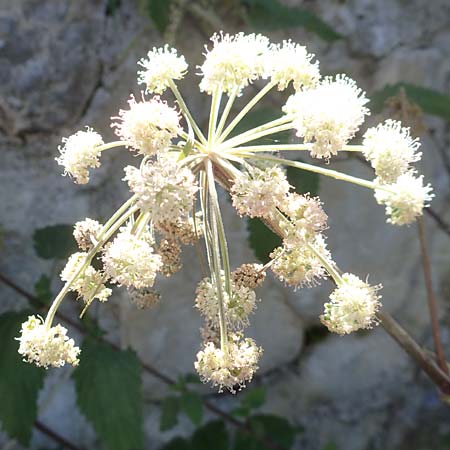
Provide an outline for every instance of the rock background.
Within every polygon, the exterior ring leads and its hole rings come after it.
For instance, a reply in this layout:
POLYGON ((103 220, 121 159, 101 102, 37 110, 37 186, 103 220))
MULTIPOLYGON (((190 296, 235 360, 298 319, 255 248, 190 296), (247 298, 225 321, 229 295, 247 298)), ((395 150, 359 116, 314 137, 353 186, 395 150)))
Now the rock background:
MULTIPOLYGON (((109 215, 127 196, 127 188, 120 181, 123 166, 134 161, 125 150, 110 150, 89 185, 79 187, 63 177, 54 160, 60 139, 89 124, 103 134, 105 141, 113 138, 108 119, 124 106, 130 92, 140 93, 135 81, 136 62, 148 49, 164 42, 147 17, 139 12, 134 1, 126 0, 114 16, 106 15, 105 1, 0 0, 0 218, 5 240, 1 253, 0 270, 29 291, 42 272, 57 273, 59 269, 36 258, 32 246, 33 229, 59 223, 72 223, 87 216, 100 219, 109 215)), ((260 292, 262 299, 250 332, 266 350, 256 384, 271 385, 265 411, 280 414, 306 429, 295 444, 297 449, 319 450, 332 441, 342 450, 397 449, 420 450, 445 448, 445 438, 450 435, 449 410, 439 402, 435 389, 381 329, 343 338, 329 334, 315 345, 304 339, 317 329, 319 314, 332 285, 294 292, 270 278, 260 292)), ((306 44, 321 62, 322 73, 347 72, 369 93, 387 84, 403 80, 448 93, 450 86, 450 2, 446 0, 323 0, 303 2, 347 38, 331 45, 300 29, 271 34, 274 40, 289 38, 306 44)), ((364 276, 368 273, 372 283, 383 283, 383 305, 419 340, 431 344, 416 226, 398 229, 386 224, 383 210, 374 201, 371 192, 323 178, 320 193, 330 218, 329 245, 340 267, 364 276)), ((141 358, 172 376, 190 371, 199 345, 199 316, 191 306, 195 287, 200 276, 193 251, 187 250, 185 270, 161 285, 164 300, 158 308, 144 312, 134 309, 118 291, 109 305, 94 311, 117 343, 134 347, 141 358)), ((93 430, 77 410, 69 369, 51 372, 40 400, 40 420, 78 445, 99 449, 93 430)), ((449 174, 442 161, 450 140, 450 125, 439 119, 426 117, 427 133, 422 137, 424 158, 420 169, 435 187, 436 197, 432 207, 449 220, 449 174)), ((436 287, 440 302, 445 343, 449 344, 450 239, 428 220, 428 234, 436 287)), ((175 435, 192 433, 192 426, 183 420, 173 432, 160 434, 158 402, 166 389, 155 379, 145 375, 147 449, 155 449, 175 435)), ((255 260, 246 243, 246 228, 224 200, 226 224, 234 264, 255 260)), ((193 67, 201 62, 202 47, 208 38, 192 18, 178 33, 177 46, 193 67)), ((208 98, 199 94, 193 73, 180 86, 200 121, 207 119, 208 98)), ((341 159, 334 166, 341 170, 369 178, 371 172, 357 161, 341 159)), ((23 300, 2 285, 0 289, 0 310, 18 308, 23 300)), ((203 392, 225 409, 231 409, 236 400, 227 396, 214 396, 206 387, 203 392)), ((31 448, 54 448, 54 443, 36 430, 31 448)), ((74 315, 73 305, 67 304, 63 307, 74 315)), ((0 443, 7 444, 7 437, 0 434, 0 443)), ((298 5, 300 1, 290 0, 287 4, 298 5)), ((21 448, 12 443, 9 449, 21 448)), ((373 117, 368 124, 382 118, 373 117)))

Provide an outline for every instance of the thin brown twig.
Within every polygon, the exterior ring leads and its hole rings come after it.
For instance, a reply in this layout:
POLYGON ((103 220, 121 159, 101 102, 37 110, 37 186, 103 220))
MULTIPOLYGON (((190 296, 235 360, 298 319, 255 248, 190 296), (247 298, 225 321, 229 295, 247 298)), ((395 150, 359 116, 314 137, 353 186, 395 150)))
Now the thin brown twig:
MULTIPOLYGON (((266 447, 275 450, 286 450, 269 436, 262 437, 256 434, 248 424, 239 420, 222 410, 206 399, 202 399, 204 406, 210 411, 251 436, 266 447)), ((42 302, 35 296, 22 288, 0 272, 0 281, 37 306, 43 306, 42 302)), ((140 361, 142 367, 145 372, 153 376, 169 386, 176 385, 176 381, 161 372, 157 369, 150 365, 140 361)), ((70 443, 65 444, 60 440, 65 438, 63 438, 41 423, 36 421, 35 426, 50 436, 55 438, 55 440, 72 450, 80 450, 79 448, 70 443)), ((62 313, 58 311, 56 314, 59 318, 83 334, 87 332, 81 324, 72 320, 62 313)), ((108 340, 103 338, 98 338, 110 345, 117 350, 121 350, 119 346, 108 340)))
POLYGON ((51 429, 40 421, 35 421, 34 425, 37 429, 51 438, 56 442, 68 449, 73 450, 83 450, 82 448, 75 445, 62 436, 51 429))
POLYGON ((425 230, 425 222, 421 216, 418 220, 418 232, 421 250, 423 271, 427 293, 427 300, 431 321, 434 342, 435 350, 437 357, 437 362, 442 371, 448 374, 448 368, 442 341, 438 313, 437 301, 433 287, 431 269, 431 265, 427 246, 425 230))

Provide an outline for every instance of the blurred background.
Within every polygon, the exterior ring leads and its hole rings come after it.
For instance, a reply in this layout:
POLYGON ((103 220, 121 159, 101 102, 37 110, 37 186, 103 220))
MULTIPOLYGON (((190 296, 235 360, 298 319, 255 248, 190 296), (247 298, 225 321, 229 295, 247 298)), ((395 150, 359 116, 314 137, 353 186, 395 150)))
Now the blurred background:
MULTIPOLYGON (((137 62, 150 49, 170 41, 190 63, 190 73, 179 86, 195 116, 204 125, 208 117, 209 98, 199 92, 196 66, 202 63, 204 48, 214 31, 259 31, 277 42, 291 38, 316 54, 323 74, 346 73, 368 92, 372 114, 365 127, 389 117, 403 120, 422 141, 423 160, 419 169, 434 186, 436 196, 425 218, 445 347, 449 345, 450 231, 449 195, 450 191, 450 1, 444 0, 53 0, 0 0, 0 246, 0 449, 217 450, 295 449, 316 450, 407 450, 450 449, 450 410, 440 399, 436 389, 382 329, 341 337, 327 333, 317 319, 333 286, 327 282, 316 288, 293 291, 269 276, 259 293, 261 299, 249 333, 265 350, 256 379, 241 394, 221 394, 198 383, 192 363, 200 346, 200 319, 193 305, 195 288, 201 276, 194 248, 185 249, 183 270, 170 279, 157 280, 163 301, 153 309, 139 311, 119 288, 106 305, 92 307, 88 319, 78 320, 81 305, 68 297, 59 320, 83 348, 81 367, 45 371, 23 364, 16 352, 18 329, 28 311, 44 313, 61 284, 57 276, 74 247, 71 225, 86 217, 104 221, 128 197, 127 186, 121 181, 124 165, 137 163, 130 153, 122 149, 108 151, 88 185, 80 186, 63 177, 55 161, 61 139, 88 125, 102 134, 105 142, 115 139, 109 124, 132 92, 140 96, 136 82, 137 62)), ((382 303, 417 340, 432 349, 432 341, 416 226, 397 228, 386 224, 383 208, 377 205, 371 192, 344 183, 305 175, 295 179, 298 190, 320 195, 330 219, 329 246, 339 266, 384 286, 382 303)), ((233 266, 264 259, 274 241, 259 225, 238 218, 223 195, 223 207, 233 266)), ((340 156, 329 167, 369 179, 374 175, 359 158, 340 156)), ((288 94, 273 92, 247 120, 276 116, 288 94)))

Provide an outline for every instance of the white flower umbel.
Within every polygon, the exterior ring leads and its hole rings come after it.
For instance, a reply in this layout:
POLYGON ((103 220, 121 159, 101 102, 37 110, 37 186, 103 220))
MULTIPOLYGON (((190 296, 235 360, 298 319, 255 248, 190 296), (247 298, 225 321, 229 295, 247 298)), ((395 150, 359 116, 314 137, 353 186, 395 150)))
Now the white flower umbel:
POLYGON ((195 367, 203 382, 211 382, 213 386, 219 387, 219 393, 226 387, 230 392, 235 393, 236 389, 241 390, 246 384, 252 380, 254 374, 258 369, 258 362, 262 353, 262 349, 250 338, 244 338, 238 334, 229 335, 229 344, 226 353, 212 342, 205 343, 203 350, 198 352, 195 367))
POLYGON ((188 66, 184 57, 177 54, 177 50, 166 45, 161 48, 153 48, 153 50, 148 52, 147 57, 140 60, 138 63, 144 70, 138 72, 138 83, 146 85, 146 92, 152 93, 161 94, 168 88, 172 80, 179 80, 183 78, 187 70, 188 66))
MULTIPOLYGON (((237 285, 231 280, 231 296, 226 292, 225 279, 224 274, 222 274, 223 294, 223 300, 225 311, 225 316, 228 327, 233 330, 238 330, 249 325, 249 315, 255 310, 257 301, 255 292, 251 289, 243 285, 237 285)), ((204 278, 199 284, 196 291, 195 305, 207 321, 217 322, 219 315, 219 302, 217 289, 209 278, 204 278)))
MULTIPOLYGON (((106 302, 112 293, 111 289, 107 288, 104 284, 105 279, 104 275, 89 265, 74 281, 71 285, 70 290, 78 293, 78 296, 83 299, 86 304, 95 298, 102 302, 106 302)), ((70 280, 73 276, 80 268, 86 258, 87 253, 79 252, 71 255, 65 267, 61 273, 61 279, 66 282, 70 280)))
POLYGON ((362 329, 370 328, 377 323, 376 314, 381 306, 377 292, 382 286, 371 286, 352 274, 347 273, 342 275, 342 280, 339 286, 334 290, 330 296, 331 302, 325 304, 324 313, 320 318, 323 324, 331 331, 343 335, 362 329))
POLYGON ((74 228, 73 235, 80 249, 85 251, 90 250, 97 241, 97 237, 102 229, 102 225, 98 221, 87 218, 82 221, 76 222, 74 228))
POLYGON ((389 217, 387 221, 395 225, 406 225, 412 223, 418 217, 422 215, 424 207, 427 207, 429 203, 434 196, 432 193, 432 188, 429 184, 424 187, 423 180, 423 176, 416 177, 413 171, 411 171, 398 177, 395 183, 383 186, 375 190, 375 197, 378 203, 386 206, 386 213, 389 217))
POLYGON ((304 138, 305 143, 312 143, 311 155, 318 158, 328 158, 332 155, 336 155, 339 150, 352 138, 364 120, 364 116, 370 113, 364 105, 369 101, 363 91, 357 87, 356 83, 345 75, 337 75, 335 79, 327 76, 316 88, 298 92, 289 98, 282 111, 293 117, 293 124, 297 131, 297 136, 304 138))
POLYGON ((173 139, 180 134, 182 130, 179 123, 180 117, 177 111, 169 106, 157 96, 148 101, 144 99, 138 103, 132 95, 129 102, 129 110, 119 110, 119 117, 112 117, 118 120, 111 125, 115 130, 116 135, 128 146, 136 150, 143 155, 153 155, 159 152, 164 152, 170 144, 173 139))
MULTIPOLYGON (((296 288, 304 286, 312 286, 317 285, 320 279, 326 278, 327 273, 321 261, 308 245, 296 245, 292 247, 284 245, 275 249, 270 255, 273 262, 271 269, 279 280, 287 284, 296 288)), ((317 235, 314 242, 311 245, 327 259, 331 259, 330 254, 326 247, 326 243, 321 235, 317 235)))
POLYGON ((151 240, 147 234, 140 238, 133 234, 129 230, 123 229, 116 237, 111 244, 107 246, 103 255, 104 271, 111 277, 112 282, 129 287, 133 287, 138 289, 152 287, 154 283, 157 272, 161 270, 162 266, 162 261, 160 256, 156 254, 151 244, 151 240))
POLYGON ((411 138, 409 128, 402 127, 400 121, 388 120, 384 123, 380 124, 376 127, 370 128, 365 132, 363 143, 363 154, 369 160, 377 175, 379 181, 387 184, 395 182, 398 177, 408 171, 411 164, 421 159, 421 153, 417 151, 420 145, 418 139, 411 138))
POLYGON ((62 141, 65 145, 57 147, 61 155, 56 159, 57 163, 65 168, 64 175, 69 175, 74 178, 74 181, 79 184, 85 184, 89 182, 89 168, 96 168, 100 167, 100 163, 99 159, 101 152, 98 148, 104 143, 101 135, 91 129, 93 128, 86 127, 86 131, 79 131, 68 138, 63 138, 62 141))
POLYGON ((265 217, 270 216, 274 209, 284 203, 290 188, 289 183, 283 170, 277 167, 271 167, 264 170, 254 169, 249 173, 244 173, 236 179, 231 189, 233 205, 241 216, 246 215, 253 217, 265 217))
POLYGON ((266 76, 270 77, 272 81, 277 84, 279 90, 285 90, 291 82, 295 90, 298 91, 302 88, 307 88, 314 87, 320 79, 319 62, 312 62, 314 55, 308 53, 306 47, 300 45, 288 40, 279 45, 273 45, 267 54, 266 59, 266 76))
POLYGON ((317 233, 324 231, 327 227, 327 221, 328 217, 322 207, 322 203, 318 197, 310 197, 308 194, 302 195, 292 192, 286 197, 285 202, 281 203, 280 210, 288 216, 290 223, 281 225, 286 234, 284 240, 288 243, 294 246, 299 245, 306 240, 310 240, 314 239, 317 233))
POLYGON ((170 158, 165 158, 158 161, 148 161, 139 169, 128 165, 125 169, 126 177, 123 179, 127 181, 130 188, 138 197, 138 205, 141 210, 150 213, 152 221, 157 224, 163 221, 174 222, 186 220, 188 215, 192 208, 194 196, 199 189, 192 171, 185 167, 180 166, 176 161, 170 158))
POLYGON ((269 40, 265 37, 259 34, 254 34, 246 35, 243 33, 232 35, 220 33, 221 34, 214 34, 211 39, 213 46, 211 50, 206 49, 205 60, 202 66, 199 67, 202 78, 200 85, 200 89, 211 95, 217 88, 230 95, 237 90, 237 95, 249 84, 263 75, 264 71, 264 67, 265 55, 269 47, 269 40))
POLYGON ((18 353, 23 356, 27 362, 32 363, 40 367, 48 368, 49 367, 62 367, 67 363, 74 366, 78 365, 80 350, 75 344, 74 340, 67 336, 67 329, 59 325, 47 329, 40 317, 33 316, 29 316, 27 321, 22 324, 20 338, 17 338, 20 342, 18 353))

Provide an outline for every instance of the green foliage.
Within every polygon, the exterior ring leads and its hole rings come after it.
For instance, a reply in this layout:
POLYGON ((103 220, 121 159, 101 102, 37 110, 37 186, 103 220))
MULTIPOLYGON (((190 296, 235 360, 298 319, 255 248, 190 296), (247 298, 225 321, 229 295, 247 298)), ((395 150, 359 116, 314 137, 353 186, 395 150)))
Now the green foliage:
POLYGON ((141 376, 141 365, 135 353, 129 350, 125 351, 117 351, 108 344, 93 338, 87 337, 83 343, 80 363, 73 374, 77 395, 77 402, 81 411, 93 425, 99 436, 104 442, 109 450, 129 450, 142 449, 144 445, 143 420, 143 402, 141 376))
POLYGON ((158 30, 163 34, 170 22, 170 12, 172 0, 141 0, 141 3, 146 3, 146 7, 149 15, 158 30))
POLYGON ((116 12, 119 7, 120 7, 121 1, 122 0, 107 0, 106 7, 106 14, 109 15, 113 16, 116 12))
POLYGON ((11 437, 15 438, 22 444, 27 447, 31 437, 33 425, 37 417, 37 402, 38 394, 43 385, 45 370, 23 362, 17 350, 19 345, 15 339, 19 334, 21 323, 27 319, 27 313, 8 312, 0 315, 0 340, 1 344, 0 359, 0 397, 1 401, 0 412, 0 420, 2 427, 11 437))
POLYGON ((191 440, 191 444, 192 450, 229 450, 229 437, 228 432, 223 421, 217 420, 208 423, 196 430, 191 440))
POLYGON ((189 441, 183 438, 177 437, 165 445, 161 450, 193 450, 189 441))
POLYGON ((72 234, 74 226, 65 224, 58 224, 60 225, 49 226, 35 230, 33 237, 34 248, 38 256, 44 259, 66 259, 73 253, 77 251, 77 246, 72 234))
POLYGON ((165 431, 169 430, 176 426, 178 422, 178 416, 180 409, 180 402, 178 397, 170 396, 165 398, 162 404, 160 423, 160 430, 165 431))
POLYGON ((246 392, 241 401, 240 405, 233 413, 238 416, 249 417, 253 410, 262 407, 266 400, 267 392, 266 387, 256 387, 258 388, 253 388, 246 392))
POLYGON ((282 244, 282 239, 265 225, 260 219, 256 218, 251 219, 249 218, 247 222, 249 245, 254 251, 256 257, 263 263, 267 263, 270 259, 269 255, 274 249, 282 244))
POLYGON ((34 286, 34 291, 37 298, 45 305, 49 304, 52 299, 51 282, 50 278, 43 273, 34 286))
POLYGON ((248 13, 248 18, 251 25, 259 30, 272 30, 285 29, 295 27, 302 27, 315 34, 326 41, 334 41, 343 37, 338 33, 329 25, 312 12, 304 8, 298 7, 291 7, 283 5, 279 0, 242 0, 243 5, 247 7, 248 13))
POLYGON ((187 391, 181 395, 180 400, 180 406, 182 411, 187 415, 194 425, 198 425, 202 422, 203 416, 203 405, 202 400, 199 394, 189 391, 187 391))
POLYGON ((418 105, 426 113, 440 117, 446 120, 450 120, 450 96, 441 93, 434 90, 415 85, 408 83, 401 82, 393 85, 387 85, 382 89, 374 93, 371 97, 371 108, 373 112, 377 113, 381 112, 385 105, 386 100, 399 94, 400 90, 403 88, 408 98, 418 105))
POLYGON ((235 441, 234 450, 265 450, 271 447, 262 444, 260 440, 266 441, 269 440, 285 449, 290 449, 294 442, 297 430, 284 418, 273 415, 261 415, 254 416, 249 419, 248 424, 253 433, 249 434, 239 430, 236 434, 235 441), (255 435, 261 439, 259 440, 255 439, 255 435))
MULTIPOLYGON (((319 190, 320 176, 316 173, 310 172, 303 170, 301 170, 291 166, 287 166, 286 172, 287 178, 289 182, 294 188, 297 193, 303 194, 308 193, 312 196, 317 195, 319 190)), ((296 161, 303 162, 301 159, 297 158, 296 161)))

